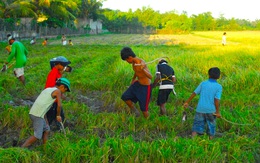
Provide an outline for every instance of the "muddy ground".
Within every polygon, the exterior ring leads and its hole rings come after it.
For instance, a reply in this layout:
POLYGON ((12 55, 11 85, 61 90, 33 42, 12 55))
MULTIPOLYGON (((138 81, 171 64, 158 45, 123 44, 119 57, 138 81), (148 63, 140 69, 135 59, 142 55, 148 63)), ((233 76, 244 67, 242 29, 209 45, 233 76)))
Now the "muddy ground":
MULTIPOLYGON (((115 108, 112 104, 108 106, 104 106, 104 104, 100 98, 101 96, 102 98, 102 92, 97 91, 93 92, 92 92, 84 93, 88 95, 87 96, 82 94, 83 93, 78 93, 77 97, 74 97, 73 101, 74 100, 81 104, 85 104, 92 112, 96 113, 105 112, 103 111, 110 112, 115 112, 114 108, 115 108)), ((0 127, 0 147, 6 148, 20 146, 22 142, 19 142, 19 138, 20 130, 15 130, 10 128, 4 127, 5 128, 0 127)), ((22 106, 27 106, 30 108, 33 104, 35 100, 38 97, 31 97, 24 99, 20 99, 13 97, 15 98, 11 101, 7 102, 7 103, 15 108, 15 107, 22 106)), ((74 128, 75 125, 73 121, 65 121, 64 125, 65 129, 67 126, 70 130, 74 128)), ((52 131, 56 132, 60 132, 56 124, 52 123, 50 127, 51 127, 52 131)), ((53 133, 50 133, 50 137, 51 135, 53 133)), ((0 125, 1 125, 1 121, 0 120, 0 125)))
MULTIPOLYGON (((76 97, 75 98, 74 96, 72 100, 76 101, 80 104, 83 104, 87 106, 92 112, 97 114, 103 112, 117 112, 117 110, 113 104, 107 105, 105 107, 104 103, 101 98, 103 93, 99 91, 92 91, 83 94, 82 92, 78 92, 76 97)), ((19 140, 20 129, 16 130, 9 128, 5 127, 1 129, 0 130, 0 147, 6 148, 13 147, 17 147, 22 145, 22 143, 26 140, 19 140)), ((27 106, 30 108, 33 104, 35 100, 37 97, 28 97, 25 99, 16 99, 15 97, 13 101, 9 101, 8 103, 14 107, 14 108, 18 106, 27 106)), ((66 120, 64 124, 64 128, 69 128, 70 132, 71 130, 72 132, 75 125, 75 122, 68 120, 66 120)), ((56 132, 61 132, 55 123, 52 123, 50 127, 51 127, 51 132, 49 136, 50 136, 56 132)), ((106 136, 105 135, 105 131, 101 129, 95 129, 94 131, 101 139, 106 136)), ((178 136, 185 137, 190 137, 190 131, 183 131, 178 134, 178 136)), ((139 139, 145 135, 147 134, 145 133, 140 132, 135 134, 135 137, 139 139)), ((166 138, 166 133, 161 132, 160 135, 161 138, 166 138)), ((37 140, 37 143, 33 146, 37 146, 41 144, 41 142, 37 140)), ((113 131, 111 131, 111 135, 113 135, 113 131)), ((159 133, 153 133, 156 135, 159 133)), ((128 134, 126 133, 121 133, 124 134, 128 134)))

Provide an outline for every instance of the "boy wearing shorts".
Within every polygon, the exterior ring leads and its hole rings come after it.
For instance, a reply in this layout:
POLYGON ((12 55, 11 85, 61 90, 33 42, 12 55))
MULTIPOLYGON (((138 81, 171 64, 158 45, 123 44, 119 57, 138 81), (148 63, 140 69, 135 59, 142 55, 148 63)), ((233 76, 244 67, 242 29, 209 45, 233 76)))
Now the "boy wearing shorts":
POLYGON ((70 82, 65 78, 61 78, 57 80, 56 85, 55 87, 48 88, 44 89, 41 93, 37 98, 29 112, 30 119, 31 119, 33 123, 34 135, 29 137, 22 146, 23 147, 28 147, 34 143, 38 140, 43 139, 43 144, 47 143, 48 136, 50 129, 46 115, 47 112, 56 99, 57 101, 57 114, 56 119, 58 122, 62 122, 62 119, 60 115, 61 107, 61 94, 66 92, 70 92, 70 82))
POLYGON ((198 134, 196 133, 203 134, 205 126, 205 124, 207 124, 209 129, 209 136, 211 140, 214 137, 216 128, 216 117, 219 118, 221 117, 219 109, 221 96, 222 92, 222 86, 217 82, 217 78, 218 80, 220 76, 220 69, 217 67, 213 67, 208 70, 209 79, 199 84, 199 85, 184 104, 184 108, 186 108, 189 106, 189 102, 198 94, 200 95, 199 101, 196 110, 196 112, 192 129, 192 136, 196 136, 198 134))
POLYGON ((151 94, 151 82, 152 76, 148 68, 143 60, 137 57, 130 47, 124 47, 121 51, 121 59, 128 62, 130 64, 132 64, 132 67, 134 71, 134 75, 131 81, 131 84, 129 88, 125 91, 121 97, 121 98, 128 106, 131 110, 131 111, 135 113, 137 117, 141 115, 140 114, 139 111, 135 108, 134 103, 139 102, 139 105, 144 117, 147 118, 149 117, 148 108, 150 100, 151 94))
POLYGON ((6 64, 7 65, 15 56, 16 62, 14 69, 14 75, 21 81, 23 85, 25 85, 24 68, 24 67, 26 64, 27 59, 26 57, 28 53, 27 49, 25 47, 21 42, 17 41, 14 40, 16 39, 11 36, 9 36, 8 39, 9 43, 11 46, 11 51, 9 56, 8 57, 7 61, 5 62, 6 64))
POLYGON ((160 108, 160 115, 166 115, 166 110, 165 105, 171 92, 174 92, 174 84, 176 81, 175 74, 173 68, 167 64, 169 62, 165 61, 167 60, 161 59, 158 64, 156 68, 156 77, 154 81, 153 86, 154 88, 158 83, 159 85, 159 90, 157 100, 157 104, 160 108))

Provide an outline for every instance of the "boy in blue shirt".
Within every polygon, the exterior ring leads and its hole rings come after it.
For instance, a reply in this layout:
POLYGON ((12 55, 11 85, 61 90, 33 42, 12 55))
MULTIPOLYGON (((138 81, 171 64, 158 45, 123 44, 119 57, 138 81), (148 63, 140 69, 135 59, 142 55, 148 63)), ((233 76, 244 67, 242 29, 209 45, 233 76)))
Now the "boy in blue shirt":
POLYGON ((214 137, 216 128, 216 117, 219 118, 221 117, 219 110, 219 106, 222 92, 222 87, 218 82, 217 84, 217 79, 219 79, 220 75, 220 69, 217 67, 213 67, 208 70, 209 79, 200 83, 199 85, 184 104, 184 108, 186 108, 189 106, 189 102, 197 95, 200 95, 199 101, 196 110, 196 112, 192 129, 192 136, 196 136, 198 134, 196 133, 203 134, 205 126, 205 123, 207 123, 209 130, 209 135, 211 140, 214 137))

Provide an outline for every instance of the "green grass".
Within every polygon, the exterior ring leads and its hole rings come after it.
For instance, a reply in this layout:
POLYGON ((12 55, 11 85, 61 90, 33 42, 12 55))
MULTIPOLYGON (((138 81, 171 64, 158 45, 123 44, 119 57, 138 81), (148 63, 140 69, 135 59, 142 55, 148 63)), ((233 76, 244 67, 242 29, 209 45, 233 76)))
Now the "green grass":
MULTIPOLYGON (((0 162, 114 162, 260 162, 260 156, 259 140, 260 122, 259 109, 260 111, 259 92, 260 69, 259 65, 260 57, 259 50, 260 32, 227 32, 227 46, 221 46, 221 32, 197 32, 187 35, 118 35, 114 34, 71 38, 75 46, 60 46, 60 40, 50 38, 48 47, 44 47, 39 44, 32 47, 27 41, 22 41, 29 50, 28 62, 25 68, 26 87, 22 86, 15 78, 12 73, 12 69, 0 74, 0 142, 8 135, 11 142, 0 147, 0 162), (20 99, 34 101, 44 87, 47 75, 50 70, 49 61, 53 57, 62 55, 66 57, 72 62, 73 72, 64 74, 71 82, 72 92, 66 94, 67 98, 62 104, 66 115, 66 138, 63 133, 52 132, 45 148, 38 142, 28 150, 17 147, 12 147, 12 140, 16 140, 20 146, 33 132, 28 114, 30 107, 19 103, 20 99), (121 60, 119 51, 125 46, 130 46, 138 56, 148 62, 165 56, 169 57, 169 63, 175 70, 177 81, 175 88, 177 96, 171 94, 167 106, 168 116, 159 117, 159 109, 156 103, 158 88, 154 89, 150 107, 150 116, 148 120, 141 117, 137 118, 128 113, 128 108, 120 98, 122 94, 130 83, 133 73, 131 65, 121 60), (199 136, 193 139, 190 136, 194 112, 188 112, 188 120, 183 124, 181 120, 183 109, 182 105, 199 83, 208 78, 207 74, 208 68, 218 66, 221 70, 221 77, 218 82, 223 85, 223 92, 220 111, 223 117, 228 120, 243 125, 235 125, 222 119, 217 119, 217 132, 222 134, 210 141, 207 135, 199 136)), ((8 55, 4 49, 7 43, 0 43, 0 63, 3 63, 8 55)), ((155 74, 156 62, 147 65, 151 72, 155 74)), ((196 107, 198 96, 191 103, 191 107, 196 107)))

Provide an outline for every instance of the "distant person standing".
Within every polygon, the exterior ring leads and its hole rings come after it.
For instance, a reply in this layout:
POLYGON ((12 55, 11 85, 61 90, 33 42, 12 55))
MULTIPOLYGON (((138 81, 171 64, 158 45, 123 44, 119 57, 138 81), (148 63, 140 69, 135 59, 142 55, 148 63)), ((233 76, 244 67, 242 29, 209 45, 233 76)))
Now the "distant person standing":
POLYGON ((9 44, 12 46, 11 49, 10 55, 8 57, 7 61, 5 62, 6 64, 10 63, 13 58, 17 59, 16 60, 16 62, 14 70, 14 75, 21 81, 23 85, 25 85, 24 68, 24 67, 26 64, 28 51, 22 43, 18 41, 15 41, 15 38, 11 36, 9 36, 8 39, 9 44))
POLYGON ((62 39, 61 37, 62 45, 66 45, 67 44, 66 37, 63 33, 62 35, 62 39))
POLYGON ((226 32, 224 32, 222 38, 222 45, 225 46, 226 44, 226 32))

